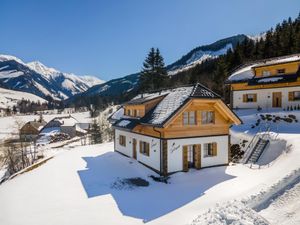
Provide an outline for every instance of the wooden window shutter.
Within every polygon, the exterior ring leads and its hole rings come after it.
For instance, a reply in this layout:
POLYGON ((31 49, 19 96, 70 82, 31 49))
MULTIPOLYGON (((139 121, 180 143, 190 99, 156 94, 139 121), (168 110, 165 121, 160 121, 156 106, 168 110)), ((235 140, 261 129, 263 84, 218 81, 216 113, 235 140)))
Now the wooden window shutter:
POLYGON ((213 143, 212 144, 213 152, 213 156, 217 156, 217 143, 215 142, 213 143))
POLYGON ((148 157, 150 154, 150 144, 148 143, 146 143, 146 153, 148 157))
POLYGON ((187 146, 183 146, 183 152, 182 150, 183 156, 182 155, 183 165, 183 171, 186 172, 188 171, 188 161, 187 154, 188 150, 187 146))
POLYGON ((243 94, 243 102, 247 102, 247 94, 243 94))
POLYGON ((290 101, 294 101, 294 92, 289 92, 288 95, 288 100, 290 101))
POLYGON ((257 102, 257 94, 254 94, 253 101, 253 102, 257 102))

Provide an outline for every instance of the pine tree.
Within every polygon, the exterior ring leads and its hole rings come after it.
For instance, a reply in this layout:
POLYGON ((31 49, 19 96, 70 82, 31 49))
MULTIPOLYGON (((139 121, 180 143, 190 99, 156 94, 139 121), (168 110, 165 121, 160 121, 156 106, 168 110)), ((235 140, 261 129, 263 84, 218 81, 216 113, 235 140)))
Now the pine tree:
POLYGON ((94 119, 92 124, 91 127, 90 131, 91 135, 91 143, 93 144, 102 143, 102 136, 100 127, 97 120, 95 119, 94 119))
POLYGON ((151 91, 156 90, 165 86, 166 86, 167 81, 168 79, 167 72, 165 67, 164 60, 158 48, 157 49, 151 48, 143 64, 143 67, 141 72, 140 83, 140 91, 151 91))

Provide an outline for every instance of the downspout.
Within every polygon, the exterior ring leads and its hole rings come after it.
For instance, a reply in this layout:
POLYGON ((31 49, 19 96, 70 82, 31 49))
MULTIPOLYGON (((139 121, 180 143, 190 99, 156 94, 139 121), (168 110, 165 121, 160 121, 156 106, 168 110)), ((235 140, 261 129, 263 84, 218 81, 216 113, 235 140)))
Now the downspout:
POLYGON ((153 126, 153 131, 154 131, 158 133, 159 133, 160 141, 160 175, 162 175, 162 143, 161 145, 162 139, 161 141, 162 133, 160 131, 155 129, 156 127, 153 126))

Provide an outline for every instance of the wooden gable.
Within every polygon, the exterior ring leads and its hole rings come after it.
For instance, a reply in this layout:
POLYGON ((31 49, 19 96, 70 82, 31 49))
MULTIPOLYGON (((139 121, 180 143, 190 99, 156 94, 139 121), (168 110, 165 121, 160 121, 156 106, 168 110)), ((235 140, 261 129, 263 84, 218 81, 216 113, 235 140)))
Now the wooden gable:
POLYGON ((241 122, 227 106, 219 99, 196 99, 192 99, 188 102, 171 117, 163 127, 159 128, 155 128, 149 125, 139 125, 135 127, 133 131, 142 134, 158 137, 168 138, 189 137, 207 136, 220 135, 225 135, 229 134, 229 129, 230 125, 235 124, 240 124, 241 122), (187 111, 196 111, 196 125, 183 125, 183 112, 187 111), (202 124, 201 119, 201 111, 213 111, 215 116, 214 123, 212 124, 202 124))
POLYGON ((152 99, 141 104, 125 104, 124 109, 124 114, 128 116, 128 110, 132 111, 131 112, 130 116, 134 116, 135 118, 135 115, 131 113, 134 112, 136 109, 139 112, 137 117, 142 117, 161 101, 165 96, 161 96, 154 99, 152 99))

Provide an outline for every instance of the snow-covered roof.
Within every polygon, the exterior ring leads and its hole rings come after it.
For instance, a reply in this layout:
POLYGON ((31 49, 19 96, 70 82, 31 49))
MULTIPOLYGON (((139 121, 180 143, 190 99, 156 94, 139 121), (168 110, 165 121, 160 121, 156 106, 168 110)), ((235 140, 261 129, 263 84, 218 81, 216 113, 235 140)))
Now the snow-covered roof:
POLYGON ((252 69, 253 65, 253 64, 249 66, 246 66, 238 70, 237 70, 228 77, 228 81, 241 81, 250 79, 254 77, 254 73, 252 69))
POLYGON ((57 117, 53 119, 60 122, 61 126, 73 126, 77 124, 78 122, 74 117, 70 116, 66 117, 57 117))
POLYGON ((164 90, 152 93, 146 93, 142 95, 138 95, 130 101, 131 105, 132 101, 136 102, 136 100, 141 99, 141 101, 145 101, 145 99, 152 99, 156 98, 160 96, 164 98, 152 109, 143 117, 139 119, 131 120, 129 116, 124 116, 124 111, 116 112, 111 118, 118 118, 114 125, 121 128, 128 128, 138 123, 159 126, 163 125, 167 120, 171 117, 191 98, 215 98, 220 99, 220 96, 215 93, 209 89, 200 84, 193 85, 164 90))
POLYGON ((174 113, 177 109, 181 107, 185 101, 189 98, 193 91, 194 87, 192 86, 190 87, 182 87, 174 89, 160 102, 157 105, 154 109, 154 110, 149 113, 142 121, 144 123, 157 125, 161 124, 174 113))
POLYGON ((300 61, 300 54, 293 54, 295 55, 291 55, 273 58, 261 60, 248 64, 243 65, 236 70, 229 76, 227 80, 229 83, 231 82, 246 81, 252 79, 254 76, 255 75, 253 69, 259 67, 272 65, 276 64, 280 64, 289 62, 300 61))

